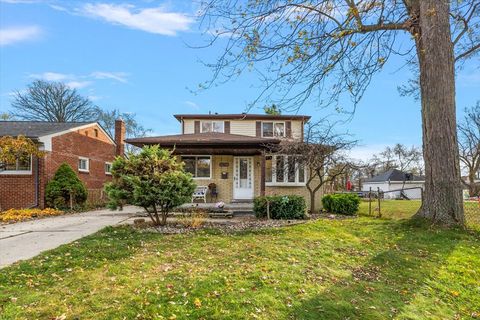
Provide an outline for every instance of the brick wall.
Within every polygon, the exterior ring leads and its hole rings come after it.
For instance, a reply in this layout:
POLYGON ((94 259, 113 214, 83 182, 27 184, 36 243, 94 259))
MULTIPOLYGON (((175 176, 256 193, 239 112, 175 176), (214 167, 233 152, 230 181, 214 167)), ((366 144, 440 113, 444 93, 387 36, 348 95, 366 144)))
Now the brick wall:
MULTIPOLYGON (((101 193, 104 183, 111 180, 111 176, 105 173, 105 162, 113 162, 115 156, 116 148, 101 131, 98 131, 98 136, 95 136, 95 126, 87 129, 76 131, 52 138, 52 152, 47 154, 45 160, 46 164, 44 174, 46 181, 50 180, 54 175, 59 166, 64 162, 70 165, 89 190, 89 197, 98 197, 101 193), (85 172, 79 171, 78 166, 79 157, 84 157, 89 159, 89 172, 85 172)), ((98 199, 88 199, 96 201, 98 199)))
MULTIPOLYGON (((46 184, 53 176, 60 165, 65 162, 70 165, 85 184, 89 192, 89 201, 96 202, 102 193, 104 183, 111 180, 111 176, 105 173, 105 162, 112 162, 115 157, 116 147, 98 126, 91 127, 57 136, 52 138, 52 152, 48 152, 44 159, 39 159, 39 206, 44 208, 45 190, 46 184), (90 159, 90 167, 88 173, 78 171, 78 163, 79 157, 85 157, 90 159)), ((35 205, 35 173, 36 169, 35 160, 32 163, 32 173, 27 175, 18 175, 0 174, 0 210, 5 210, 11 208, 23 208, 35 205)))
MULTIPOLYGON (((233 175, 234 165, 233 161, 234 157, 225 155, 212 156, 212 179, 194 179, 198 186, 207 186, 212 182, 217 185, 218 197, 218 201, 230 202, 233 198, 233 175), (225 170, 228 174, 228 179, 221 179, 221 172, 225 170), (228 163, 228 167, 220 167, 220 162, 224 163, 228 163)), ((299 195, 304 197, 308 208, 310 208, 310 196, 306 186, 266 186, 265 191, 266 195, 299 195)), ((253 156, 254 180, 254 197, 259 196, 260 194, 261 160, 261 156, 253 156)), ((321 208, 321 197, 323 192, 319 190, 316 195, 316 209, 321 208)), ((206 201, 210 201, 210 197, 208 196, 206 201)))

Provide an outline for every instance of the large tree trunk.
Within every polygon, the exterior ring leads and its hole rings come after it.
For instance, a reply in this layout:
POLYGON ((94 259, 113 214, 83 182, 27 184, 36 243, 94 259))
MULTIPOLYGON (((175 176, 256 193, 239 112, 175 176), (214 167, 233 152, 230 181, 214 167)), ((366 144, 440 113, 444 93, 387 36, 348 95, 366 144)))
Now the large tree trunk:
POLYGON ((431 220, 435 223, 464 225, 464 215, 456 128, 454 56, 450 30, 449 13, 449 1, 421 0, 419 4, 419 29, 416 38, 417 51, 419 56, 423 136, 423 150, 426 176, 424 201, 420 210, 417 215, 431 220))

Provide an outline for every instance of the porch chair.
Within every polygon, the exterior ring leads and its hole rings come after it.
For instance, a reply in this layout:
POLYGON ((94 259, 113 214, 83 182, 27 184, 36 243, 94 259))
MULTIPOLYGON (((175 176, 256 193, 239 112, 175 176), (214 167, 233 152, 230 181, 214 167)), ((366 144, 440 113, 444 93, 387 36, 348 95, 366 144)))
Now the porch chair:
POLYGON ((192 196, 192 201, 193 203, 195 199, 203 199, 204 203, 206 203, 206 200, 208 188, 207 186, 197 186, 192 196))

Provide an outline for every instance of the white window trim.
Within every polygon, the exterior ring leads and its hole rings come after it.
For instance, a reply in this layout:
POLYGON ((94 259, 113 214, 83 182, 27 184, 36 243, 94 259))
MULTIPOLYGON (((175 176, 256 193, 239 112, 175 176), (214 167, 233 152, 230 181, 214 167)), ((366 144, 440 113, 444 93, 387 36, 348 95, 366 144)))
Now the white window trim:
MULTIPOLYGON (((222 123, 222 129, 220 133, 224 133, 225 131, 225 121, 213 120, 204 120, 206 121, 201 121, 200 126, 200 132, 203 133, 203 123, 210 122, 212 126, 212 130, 213 129, 213 122, 222 123)), ((215 133, 217 133, 218 132, 213 132, 215 133)), ((212 132, 214 131, 210 131, 212 132)))
POLYGON ((284 181, 282 182, 276 182, 276 166, 277 162, 276 160, 277 156, 287 157, 287 155, 279 154, 275 154, 277 155, 267 155, 272 157, 272 181, 270 182, 265 182, 266 187, 267 186, 284 187, 297 187, 295 186, 301 187, 306 186, 307 174, 307 169, 305 166, 304 169, 305 174, 304 177, 305 181, 303 182, 299 182, 299 169, 297 161, 295 164, 295 182, 288 182, 288 170, 285 170, 283 174, 284 174, 284 181))
MULTIPOLYGON (((182 155, 181 157, 183 162, 183 157, 196 157, 194 158, 202 157, 208 157, 210 160, 210 164, 209 177, 192 177, 192 179, 197 180, 213 179, 212 178, 212 171, 213 165, 212 156, 210 155, 182 155)), ((197 170, 196 165, 195 163, 195 170, 197 170)))
POLYGON ((31 155, 30 156, 30 170, 6 170, 0 171, 0 175, 32 175, 33 159, 31 155))
POLYGON ((86 169, 82 169, 79 167, 79 163, 77 164, 78 168, 79 173, 80 172, 84 172, 87 173, 89 172, 90 164, 90 159, 86 157, 78 157, 79 160, 86 160, 87 166, 87 168, 86 169))
MULTIPOLYGON (((111 170, 112 162, 105 162, 104 166, 104 169, 107 169, 105 167, 107 165, 111 166, 110 167, 111 170)), ((109 171, 107 171, 105 170, 105 174, 107 175, 111 175, 113 174, 109 171)))
POLYGON ((277 123, 281 123, 284 125, 283 136, 280 136, 281 137, 286 137, 286 122, 284 121, 262 121, 261 124, 261 136, 264 137, 265 137, 264 135, 263 124, 266 123, 272 123, 273 127, 273 136, 271 137, 266 137, 269 138, 275 138, 279 136, 277 136, 275 136, 275 124, 277 123))

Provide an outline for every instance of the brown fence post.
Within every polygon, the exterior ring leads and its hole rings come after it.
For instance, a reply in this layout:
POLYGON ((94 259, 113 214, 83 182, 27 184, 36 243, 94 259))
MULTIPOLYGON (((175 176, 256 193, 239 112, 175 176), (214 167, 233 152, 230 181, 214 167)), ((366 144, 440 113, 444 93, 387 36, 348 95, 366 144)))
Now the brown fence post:
POLYGON ((380 196, 380 189, 381 188, 377 187, 377 191, 378 205, 378 217, 381 218, 382 216, 381 211, 380 196))
POLYGON ((372 214, 371 209, 371 205, 372 197, 371 199, 372 191, 372 187, 370 187, 369 194, 369 216, 373 215, 372 214))

